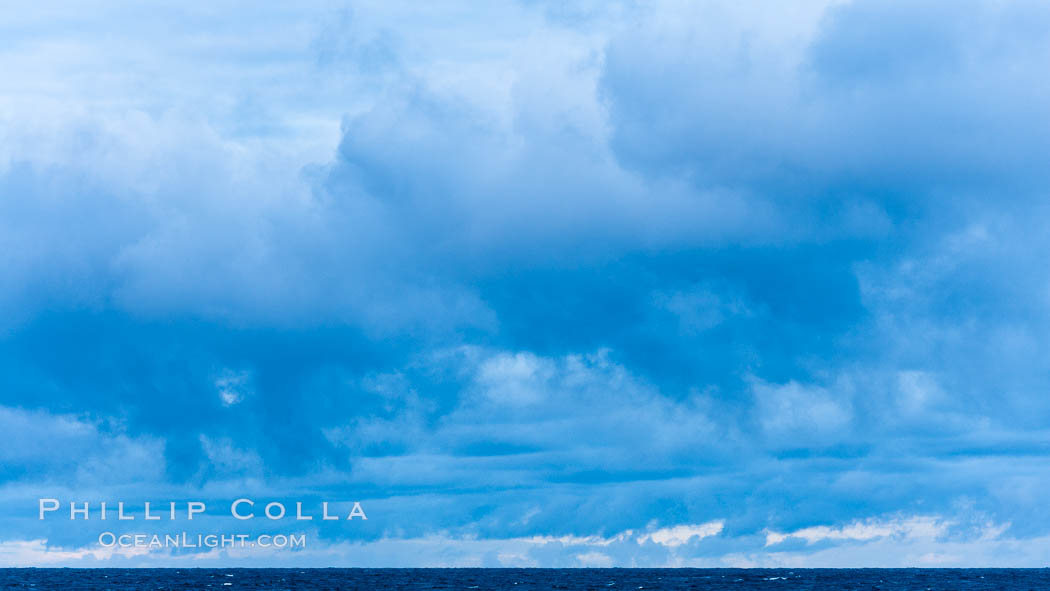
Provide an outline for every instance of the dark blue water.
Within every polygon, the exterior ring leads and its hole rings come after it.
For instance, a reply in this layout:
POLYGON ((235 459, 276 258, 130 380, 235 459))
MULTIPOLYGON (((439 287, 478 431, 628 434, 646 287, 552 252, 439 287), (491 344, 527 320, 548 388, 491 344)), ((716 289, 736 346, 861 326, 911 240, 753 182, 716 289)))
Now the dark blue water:
POLYGON ((187 590, 191 589, 316 590, 398 589, 409 590, 453 589, 504 589, 518 591, 537 589, 592 590, 694 589, 699 590, 914 590, 918 591, 965 590, 1050 590, 1050 569, 628 569, 0 569, 0 589, 113 590, 187 590))

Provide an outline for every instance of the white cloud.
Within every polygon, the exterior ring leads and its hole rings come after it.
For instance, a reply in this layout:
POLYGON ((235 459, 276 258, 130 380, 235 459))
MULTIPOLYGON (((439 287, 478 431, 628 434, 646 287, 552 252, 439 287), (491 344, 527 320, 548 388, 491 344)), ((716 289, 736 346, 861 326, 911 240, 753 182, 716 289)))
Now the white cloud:
POLYGON ((246 396, 251 394, 251 385, 252 373, 248 371, 237 371, 225 369, 219 377, 215 379, 214 385, 219 395, 220 400, 223 406, 233 406, 241 402, 246 396))
POLYGON ((681 525, 659 529, 643 535, 638 538, 639 542, 651 541, 672 548, 686 544, 694 540, 717 535, 723 531, 725 522, 720 520, 696 525, 681 525))
POLYGON ((839 527, 825 526, 813 526, 786 533, 767 531, 766 538, 766 546, 776 545, 790 538, 800 538, 811 544, 827 540, 836 541, 865 541, 889 537, 918 540, 933 540, 944 535, 952 523, 936 517, 926 516, 915 516, 889 520, 871 519, 863 521, 855 521, 839 527))
POLYGON ((477 369, 476 380, 488 397, 495 402, 516 405, 523 405, 537 402, 548 394, 546 381, 553 377, 555 369, 550 362, 528 353, 517 353, 513 354, 497 354, 484 360, 477 369))
POLYGON ((46 539, 36 539, 32 540, 12 540, 0 541, 0 567, 11 568, 23 568, 29 566, 43 567, 67 564, 84 564, 85 562, 106 561, 114 557, 129 558, 140 556, 147 556, 150 551, 146 548, 137 548, 101 547, 81 549, 66 549, 49 547, 46 539))
POLYGON ((724 533, 723 521, 665 527, 647 532, 623 532, 614 536, 586 535, 486 538, 439 533, 416 537, 385 537, 374 541, 310 543, 306 550, 293 552, 238 549, 173 556, 159 551, 110 552, 99 549, 49 549, 44 539, 0 541, 0 565, 50 565, 73 566, 97 565, 208 566, 215 564, 246 566, 391 566, 412 567, 447 566, 528 566, 781 567, 1038 566, 1050 558, 1050 538, 1005 538, 1003 524, 988 523, 965 537, 949 532, 953 519, 939 516, 912 516, 851 522, 840 526, 805 528, 783 535, 823 543, 813 549, 779 550, 748 535, 726 539, 727 547, 748 549, 719 554, 695 554, 687 542, 724 533), (659 536, 663 543, 646 544, 659 536))
POLYGON ((888 567, 1029 567, 1045 565, 1050 558, 1050 537, 1023 538, 1004 536, 1010 524, 988 522, 975 524, 975 528, 961 528, 957 517, 926 515, 857 521, 840 526, 818 526, 787 533, 768 532, 765 550, 730 554, 721 558, 728 565, 758 567, 888 567), (790 537, 808 541, 805 549, 779 550, 775 547, 790 537))

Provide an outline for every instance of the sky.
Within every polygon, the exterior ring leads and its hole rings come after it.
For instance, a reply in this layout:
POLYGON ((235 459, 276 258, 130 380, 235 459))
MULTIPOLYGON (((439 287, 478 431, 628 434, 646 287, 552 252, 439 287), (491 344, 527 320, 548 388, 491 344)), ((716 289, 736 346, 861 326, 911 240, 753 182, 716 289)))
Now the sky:
POLYGON ((1032 0, 676 1, 313 2, 130 2, 22 4, 0 12, 0 556, 7 566, 1044 566, 1050 563, 1050 340, 1050 268, 1046 263, 1050 137, 1050 5, 1032 0), (38 520, 39 498, 128 502, 206 501, 217 513, 189 521, 104 525, 113 531, 306 532, 309 546, 295 550, 154 550, 99 547, 99 521, 38 520), (239 496, 266 502, 362 502, 367 521, 231 523, 222 508, 239 496))

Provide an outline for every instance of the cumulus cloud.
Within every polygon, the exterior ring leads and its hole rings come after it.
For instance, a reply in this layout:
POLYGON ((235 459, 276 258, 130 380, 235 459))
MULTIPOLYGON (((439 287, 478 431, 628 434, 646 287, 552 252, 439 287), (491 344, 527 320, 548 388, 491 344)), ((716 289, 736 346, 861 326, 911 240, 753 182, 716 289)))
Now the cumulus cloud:
MULTIPOLYGON (((536 484, 539 473, 562 478, 634 479, 636 473, 673 471, 722 453, 727 430, 706 417, 704 397, 695 396, 675 403, 610 359, 607 352, 550 359, 527 353, 514 353, 468 348, 439 354, 429 362, 447 364, 450 356, 460 364, 457 371, 465 374, 459 404, 434 418, 430 429, 420 430, 419 419, 427 414, 425 407, 405 411, 392 418, 363 419, 333 432, 334 439, 354 451, 384 442, 384 437, 401 444, 401 453, 396 457, 360 458, 355 469, 358 479, 396 483, 422 482, 451 484, 471 473, 470 487, 497 481, 506 487, 512 481, 536 484), (570 442, 565 440, 566 433, 574 434, 570 442), (531 475, 523 470, 540 470, 531 475)), ((410 400, 413 406, 423 404, 417 399, 410 400)))
MULTIPOLYGON (((1042 22, 1049 16, 1039 3, 973 2, 949 16, 931 1, 905 5, 857 1, 840 3, 812 2, 778 16, 768 10, 710 2, 653 10, 643 25, 612 40, 603 81, 610 103, 617 154, 634 166, 663 173, 688 171, 699 183, 740 185, 757 189, 783 185, 780 190, 804 200, 827 196, 841 202, 876 195, 879 188, 907 190, 912 198, 937 199, 934 187, 960 187, 960 182, 988 190, 987 181, 1031 187, 1042 174, 1030 158, 1048 139, 1045 131, 1028 126, 1047 89, 1036 73, 1048 47, 1046 37, 1028 29, 1017 37, 1014 27, 1021 21, 1042 22)), ((903 204, 880 196, 882 212, 891 213, 903 204)))
MULTIPOLYGON (((46 486, 106 486, 141 479, 141 493, 224 495, 247 483, 276 496, 331 490, 368 497, 378 516, 358 531, 321 531, 334 558, 381 565, 384 551, 413 564, 599 565, 862 564, 876 551, 890 564, 1037 563, 1042 556, 1023 541, 1044 539, 1050 523, 1033 515, 1046 485, 1048 284, 1044 224, 1046 64, 1048 11, 1042 3, 973 1, 949 11, 937 3, 809 2, 764 7, 715 0, 685 3, 497 3, 486 9, 434 6, 424 19, 397 3, 239 10, 227 5, 152 18, 112 5, 68 12, 78 26, 56 31, 45 10, 6 15, 11 40, 0 55, 0 268, 0 427, 15 444, 0 447, 3 498, 24 500, 46 486), (989 535, 956 536, 961 505, 990 524, 989 535)), ((2 531, 12 556, 38 556, 40 538, 66 552, 73 538, 23 522, 2 531)))

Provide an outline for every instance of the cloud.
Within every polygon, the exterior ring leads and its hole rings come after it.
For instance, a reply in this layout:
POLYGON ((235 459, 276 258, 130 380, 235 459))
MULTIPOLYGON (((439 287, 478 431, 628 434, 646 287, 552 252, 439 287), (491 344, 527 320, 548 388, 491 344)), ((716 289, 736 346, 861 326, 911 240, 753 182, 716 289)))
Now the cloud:
POLYGON ((232 406, 242 401, 249 390, 251 375, 249 372, 241 371, 233 371, 228 369, 223 371, 219 378, 215 378, 215 386, 219 394, 220 400, 224 406, 232 406))
POLYGON ((680 525, 656 530, 639 538, 640 542, 650 541, 669 547, 677 547, 687 543, 694 539, 702 539, 706 537, 717 535, 724 529, 724 521, 717 521, 704 524, 694 525, 680 525))
POLYGON ((756 401, 757 415, 763 432, 774 441, 787 442, 791 445, 808 444, 819 444, 840 439, 848 430, 852 421, 852 411, 849 391, 839 391, 832 393, 823 388, 806 388, 793 381, 779 387, 759 382, 755 384, 753 390, 756 401))
POLYGON ((148 555, 149 550, 138 548, 103 548, 79 550, 63 550, 49 548, 47 539, 35 539, 37 540, 0 541, 0 563, 8 568, 24 567, 26 565, 36 565, 45 566, 64 564, 81 564, 112 560, 115 555, 126 559, 131 557, 148 555))
POLYGON ((811 544, 826 540, 850 540, 865 541, 893 536, 897 537, 923 539, 936 539, 944 534, 949 524, 941 522, 934 518, 920 516, 902 520, 885 521, 881 520, 870 520, 863 522, 854 522, 841 527, 816 526, 805 528, 788 533, 770 532, 766 534, 766 546, 779 544, 790 538, 800 538, 811 544))
POLYGON ((528 478, 522 484, 537 482, 520 471, 540 468, 550 476, 572 479, 634 478, 641 465, 647 465, 641 472, 674 472, 713 454, 716 458, 724 441, 724 430, 705 416, 703 397, 673 402, 611 360, 607 352, 551 358, 467 347, 438 354, 430 359, 435 371, 455 362, 462 394, 455 406, 430 419, 431 427, 422 430, 420 423, 430 413, 422 401, 412 392, 402 393, 410 407, 393 418, 362 419, 329 433, 334 441, 360 453, 372 446, 396 443, 399 454, 360 459, 354 471, 362 480, 408 483, 451 484, 471 474, 471 487, 493 482, 506 486, 510 479, 528 478), (565 433, 574 433, 572 442, 565 441, 565 433))
POLYGON ((93 486, 105 483, 110 486, 130 483, 137 479, 157 479, 163 474, 164 442, 159 438, 147 436, 130 437, 120 425, 69 415, 54 415, 41 410, 32 411, 0 405, 0 431, 9 442, 0 453, 0 460, 4 467, 0 474, 4 482, 9 483, 30 478, 65 486, 93 486))
POLYGON ((999 566, 1034 564, 1045 557, 1045 538, 1020 539, 1004 535, 1006 525, 987 523, 967 534, 951 533, 952 520, 939 516, 913 516, 872 518, 835 527, 815 527, 791 533, 809 541, 804 548, 790 548, 790 542, 768 533, 765 545, 756 536, 727 537, 719 522, 676 526, 643 533, 627 531, 610 538, 596 536, 574 537, 483 538, 435 534, 423 537, 390 537, 364 542, 311 543, 306 549, 293 552, 231 549, 175 554, 160 550, 65 549, 49 547, 44 540, 11 541, 0 544, 0 563, 13 565, 30 563, 63 566, 187 566, 280 564, 287 567, 330 566, 462 566, 533 567, 537 565, 647 567, 776 567, 797 568, 805 564, 829 567, 954 566, 973 564, 975 560, 999 566), (651 536, 673 531, 694 533, 687 543, 672 536, 676 543, 652 544, 651 536), (706 537, 718 542, 717 546, 703 542, 706 537))
MULTIPOLYGON (((105 494, 136 479, 135 495, 223 496, 247 486, 277 497, 361 496, 376 515, 358 530, 316 530, 327 545, 310 559, 382 564, 384 553, 410 564, 570 565, 870 564, 877 552, 889 564, 1036 564, 1050 522, 1037 516, 1046 475, 1047 297, 1044 118, 1047 9, 1042 3, 974 1, 949 11, 938 4, 852 1, 757 7, 722 1, 595 4, 495 3, 487 7, 359 5, 334 13, 327 5, 146 14, 107 4, 91 12, 65 10, 71 26, 59 28, 46 7, 7 15, 0 93, 0 426, 14 443, 0 450, 7 512, 49 487, 105 494)), ((80 534, 16 520, 0 532, 15 556, 82 551, 80 534)), ((208 555, 194 560, 250 561, 250 556, 208 555)))
MULTIPOLYGON (((655 544, 673 550, 703 538, 718 535, 722 528, 722 522, 705 523, 652 530, 647 533, 626 531, 609 538, 597 536, 535 536, 519 538, 483 539, 436 534, 420 538, 388 537, 363 543, 315 543, 294 552, 270 551, 264 559, 284 564, 344 564, 367 565, 400 564, 426 565, 453 564, 460 566, 534 566, 556 557, 557 563, 574 566, 608 566, 621 565, 643 549, 646 544, 655 544)), ((124 548, 66 549, 49 547, 45 540, 8 541, 0 545, 0 564, 41 564, 82 565, 86 563, 161 564, 175 565, 190 563, 202 566, 217 561, 232 561, 238 564, 251 564, 261 560, 259 553, 236 548, 185 553, 180 554, 154 548, 124 548)), ((662 554, 651 555, 650 560, 661 560, 662 554)))
POLYGON ((1033 79, 1048 39, 1020 22, 1041 22, 1049 16, 1038 3, 973 2, 949 16, 936 3, 898 4, 859 1, 840 3, 807 3, 790 15, 757 14, 756 8, 713 2, 651 10, 640 26, 611 41, 602 87, 609 99, 615 150, 625 164, 656 174, 687 174, 704 186, 728 185, 795 195, 790 209, 798 213, 819 213, 828 230, 844 225, 831 208, 809 209, 816 199, 862 203, 866 194, 882 212, 919 214, 927 200, 940 203, 937 188, 956 187, 955 195, 980 187, 980 194, 1004 185, 1014 187, 1013 198, 1031 199, 1031 194, 1018 187, 1034 188, 1042 174, 1030 157, 1048 139, 1045 133, 1024 124, 1036 116, 1030 105, 1040 104, 1047 88, 1033 79), (889 194, 907 190, 913 203, 898 202, 889 194))

